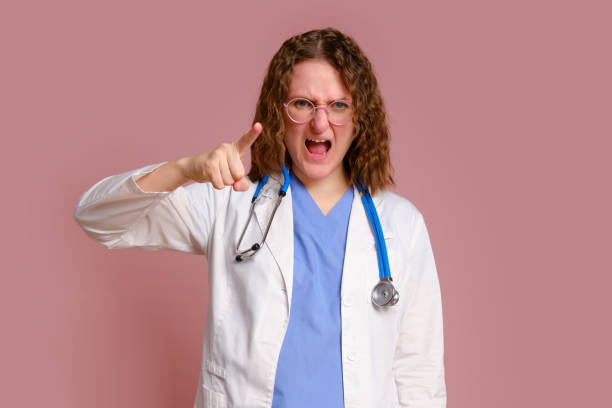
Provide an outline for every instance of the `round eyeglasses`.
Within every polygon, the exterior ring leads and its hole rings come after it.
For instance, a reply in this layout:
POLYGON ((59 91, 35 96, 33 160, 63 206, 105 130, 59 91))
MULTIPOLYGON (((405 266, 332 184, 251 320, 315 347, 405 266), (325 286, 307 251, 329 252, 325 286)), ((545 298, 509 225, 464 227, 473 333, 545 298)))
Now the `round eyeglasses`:
POLYGON ((328 121, 333 124, 339 126, 344 125, 351 121, 353 113, 353 106, 348 102, 339 100, 330 102, 328 105, 316 105, 310 100, 303 98, 295 98, 283 104, 290 119, 296 123, 300 123, 301 124, 309 122, 315 116, 317 108, 323 108, 326 110, 328 121))

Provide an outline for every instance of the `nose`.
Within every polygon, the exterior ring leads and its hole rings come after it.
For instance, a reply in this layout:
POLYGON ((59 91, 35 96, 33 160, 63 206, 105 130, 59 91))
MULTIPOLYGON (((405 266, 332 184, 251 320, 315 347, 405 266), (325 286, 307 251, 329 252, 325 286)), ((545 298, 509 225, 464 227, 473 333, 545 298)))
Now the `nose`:
POLYGON ((319 133, 325 130, 329 127, 329 123, 327 113, 325 107, 316 107, 314 116, 311 121, 311 126, 319 133))

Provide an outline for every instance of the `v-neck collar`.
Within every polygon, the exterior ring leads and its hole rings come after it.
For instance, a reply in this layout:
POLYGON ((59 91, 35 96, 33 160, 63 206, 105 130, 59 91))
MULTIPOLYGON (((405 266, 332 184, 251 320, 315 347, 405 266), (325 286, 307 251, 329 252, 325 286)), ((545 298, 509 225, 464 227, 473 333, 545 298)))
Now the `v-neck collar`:
POLYGON ((290 181, 291 179, 290 188, 293 188, 294 194, 292 195, 294 199, 298 196, 306 196, 310 206, 317 209, 317 213, 324 219, 328 220, 334 217, 336 210, 341 207, 345 200, 349 200, 353 194, 353 186, 351 185, 334 205, 326 215, 322 211, 308 190, 298 177, 297 177, 293 171, 290 171, 290 181))

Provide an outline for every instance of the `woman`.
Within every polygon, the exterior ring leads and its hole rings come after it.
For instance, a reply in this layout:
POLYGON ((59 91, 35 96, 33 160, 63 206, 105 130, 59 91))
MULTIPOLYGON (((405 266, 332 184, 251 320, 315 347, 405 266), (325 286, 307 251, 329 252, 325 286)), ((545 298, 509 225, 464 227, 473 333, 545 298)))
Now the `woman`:
POLYGON ((270 63, 261 91, 252 128, 234 143, 226 143, 209 152, 144 167, 102 179, 83 195, 75 210, 75 218, 89 236, 108 248, 169 249, 206 255, 209 267, 210 300, 204 338, 202 366, 194 407, 442 407, 446 406, 441 298, 437 272, 423 215, 407 200, 384 189, 392 183, 388 135, 383 104, 370 63, 353 39, 332 28, 302 33, 285 41, 270 63), (401 297, 381 307, 371 291, 381 280, 376 232, 360 194, 367 185, 380 220, 394 288, 401 297), (247 176, 241 158, 250 147, 252 164, 247 176), (265 175, 270 175, 260 191, 258 185, 265 175), (251 217, 251 202, 259 189, 251 217))

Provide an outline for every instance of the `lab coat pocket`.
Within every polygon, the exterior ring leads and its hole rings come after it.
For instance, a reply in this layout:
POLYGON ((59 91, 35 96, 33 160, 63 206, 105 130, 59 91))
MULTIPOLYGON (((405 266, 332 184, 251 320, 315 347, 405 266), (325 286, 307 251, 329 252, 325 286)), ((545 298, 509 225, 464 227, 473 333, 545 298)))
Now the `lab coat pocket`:
POLYGON ((205 385, 202 385, 203 388, 204 408, 228 408, 227 400, 226 396, 223 394, 215 391, 209 388, 205 385))

